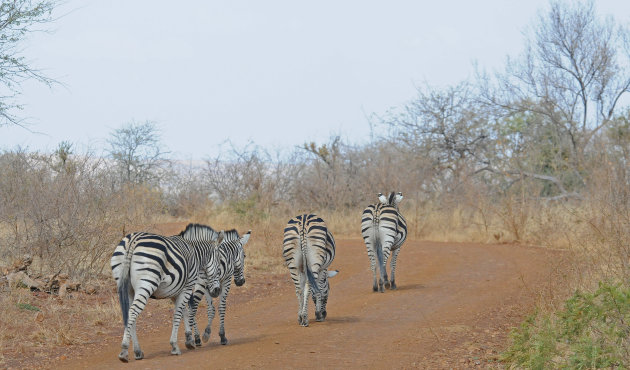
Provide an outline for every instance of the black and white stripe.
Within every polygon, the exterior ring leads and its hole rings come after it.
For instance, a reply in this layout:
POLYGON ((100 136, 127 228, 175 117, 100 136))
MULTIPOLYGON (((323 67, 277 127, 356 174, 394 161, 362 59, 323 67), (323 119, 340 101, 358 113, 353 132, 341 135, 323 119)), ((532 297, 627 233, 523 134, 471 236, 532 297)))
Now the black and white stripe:
MULTIPOLYGON (((218 275, 219 267, 219 255, 217 245, 223 240, 224 232, 216 233, 206 241, 188 241, 181 235, 168 237, 144 232, 128 234, 116 247, 111 259, 112 274, 116 282, 125 329, 121 346, 122 350, 118 358, 124 362, 128 362, 128 351, 130 338, 133 342, 135 358, 141 360, 144 356, 140 347, 136 333, 136 320, 145 307, 149 298, 163 299, 171 298, 175 303, 172 332, 170 337, 171 353, 177 355, 182 354, 177 344, 177 334, 181 319, 186 311, 186 306, 196 285, 206 285, 211 287, 211 293, 218 297, 220 290, 218 275)), ((189 320, 184 320, 186 328, 189 320)))
POLYGON ((328 298, 329 288, 328 278, 334 276, 338 271, 326 271, 335 256, 335 244, 334 239, 322 218, 314 214, 304 214, 290 220, 284 230, 283 255, 295 286, 299 306, 298 313, 298 323, 302 326, 308 326, 308 296, 312 293, 314 298, 317 321, 323 321, 327 315, 326 306, 328 298))
MULTIPOLYGON (((251 230, 241 237, 236 230, 230 230, 225 232, 225 237, 222 243, 218 247, 220 259, 218 278, 220 282, 220 299, 218 307, 220 318, 220 327, 219 332, 221 344, 226 345, 228 341, 225 335, 224 323, 225 319, 226 303, 227 296, 230 290, 232 277, 237 286, 242 286, 245 282, 244 269, 245 257, 244 246, 248 241, 251 234, 251 230)), ((194 329, 195 341, 196 346, 200 346, 201 342, 195 316, 199 303, 205 295, 208 303, 207 311, 208 315, 208 324, 204 331, 203 338, 204 343, 208 341, 211 333, 211 324, 215 314, 215 309, 206 286, 200 286, 195 291, 190 301, 190 305, 191 315, 189 316, 190 326, 194 329)), ((188 240, 204 240, 205 236, 203 228, 199 228, 195 232, 183 237, 188 240)), ((204 228, 211 228, 204 226, 204 228)))
POLYGON ((397 258, 401 247, 407 236, 407 227, 405 219, 399 211, 398 206, 403 197, 401 192, 396 193, 392 192, 387 197, 382 194, 378 195, 379 202, 369 206, 363 211, 361 226, 362 235, 367 248, 367 252, 369 257, 373 274, 373 291, 377 291, 384 292, 384 288, 396 289, 395 278, 395 273, 397 258), (391 283, 388 279, 386 268, 386 264, 391 252, 392 257, 391 260, 391 283), (376 263, 378 262, 380 272, 380 276, 377 283, 376 263))

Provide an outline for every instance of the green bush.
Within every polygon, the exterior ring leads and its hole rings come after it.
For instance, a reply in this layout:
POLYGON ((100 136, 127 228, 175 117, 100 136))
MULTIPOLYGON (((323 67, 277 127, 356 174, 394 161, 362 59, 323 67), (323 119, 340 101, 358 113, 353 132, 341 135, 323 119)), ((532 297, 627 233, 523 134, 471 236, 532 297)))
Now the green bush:
POLYGON ((536 312, 511 333, 512 344, 503 356, 503 360, 512 366, 536 369, 557 368, 605 368, 614 367, 627 368, 630 363, 630 346, 628 340, 630 333, 630 286, 619 284, 600 283, 599 288, 594 292, 577 292, 565 302, 564 309, 553 314, 543 314, 536 312))
POLYGON ((32 311, 40 311, 40 309, 39 308, 28 303, 18 303, 17 306, 20 309, 32 311))

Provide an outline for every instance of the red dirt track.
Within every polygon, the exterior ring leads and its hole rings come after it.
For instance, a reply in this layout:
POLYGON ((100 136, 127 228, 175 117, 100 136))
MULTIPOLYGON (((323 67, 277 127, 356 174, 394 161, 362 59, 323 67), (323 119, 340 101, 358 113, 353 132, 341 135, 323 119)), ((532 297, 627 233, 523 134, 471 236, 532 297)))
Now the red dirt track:
MULTIPOLYGON (((170 325, 163 324, 160 330, 149 337, 140 335, 140 343, 145 354, 145 359, 124 364, 119 361, 120 339, 109 341, 95 350, 86 348, 80 357, 73 356, 48 365, 59 368, 164 368, 336 368, 359 367, 382 368, 463 368, 492 365, 505 347, 509 328, 516 325, 532 309, 539 292, 550 284, 561 253, 540 248, 509 245, 492 245, 406 241, 399 256, 397 278, 398 290, 381 293, 372 293, 372 278, 364 243, 358 239, 337 241, 337 255, 330 268, 341 272, 332 279, 326 322, 315 322, 312 300, 309 305, 310 327, 304 328, 297 324, 297 300, 288 272, 280 279, 271 279, 269 283, 247 281, 245 289, 233 286, 229 296, 226 318, 226 334, 230 344, 222 347, 218 342, 218 317, 214 320, 210 342, 194 350, 187 350, 184 345, 183 324, 179 333, 182 356, 170 356, 170 325), (266 284, 272 288, 258 289, 266 284)), ((205 318, 199 321, 202 328, 207 324, 205 318)), ((140 317, 139 326, 149 324, 140 317)))

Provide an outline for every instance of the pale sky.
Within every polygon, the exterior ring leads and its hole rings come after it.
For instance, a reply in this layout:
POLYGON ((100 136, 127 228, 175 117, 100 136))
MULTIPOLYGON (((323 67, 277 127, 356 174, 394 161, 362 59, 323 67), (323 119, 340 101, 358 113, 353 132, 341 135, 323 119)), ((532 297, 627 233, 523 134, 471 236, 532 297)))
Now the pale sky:
MULTIPOLYGON (((54 32, 34 34, 25 45, 25 54, 32 63, 65 85, 50 88, 38 83, 25 83, 20 101, 27 107, 18 114, 29 119, 31 132, 18 127, 0 127, 0 149, 13 149, 20 146, 36 150, 52 150, 63 140, 71 141, 79 150, 88 146, 97 151, 103 150, 110 131, 132 120, 157 122, 172 157, 182 159, 202 159, 217 155, 221 144, 228 139, 240 146, 250 141, 270 149, 294 147, 308 141, 326 142, 333 133, 358 144, 370 138, 366 115, 402 105, 415 97, 415 86, 427 83, 437 86, 451 85, 472 76, 474 61, 487 70, 502 68, 507 55, 516 56, 523 48, 523 32, 549 4, 543 0, 518 1, 498 0, 455 1, 259 1, 89 1, 67 0, 57 13, 64 16, 51 25, 54 32)), ((597 0, 598 13, 614 15, 619 22, 627 24, 630 19, 630 1, 597 0)))

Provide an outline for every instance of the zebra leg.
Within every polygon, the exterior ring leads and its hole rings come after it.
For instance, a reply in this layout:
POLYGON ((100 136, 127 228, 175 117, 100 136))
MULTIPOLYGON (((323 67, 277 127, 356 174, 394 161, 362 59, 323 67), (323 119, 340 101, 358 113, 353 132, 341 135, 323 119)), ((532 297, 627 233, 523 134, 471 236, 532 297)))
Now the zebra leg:
MULTIPOLYGON (((152 285, 146 286, 143 285, 137 289, 134 295, 132 304, 130 306, 127 326, 125 329, 121 346, 122 350, 118 357, 123 362, 128 362, 128 351, 130 339, 133 339, 133 345, 135 357, 137 360, 142 359, 144 355, 140 347, 137 337, 135 325, 138 317, 145 307, 148 299, 153 293, 155 289, 152 285)), ((129 295, 130 299, 132 295, 130 291, 129 295)))
POLYGON ((392 252, 391 267, 391 289, 393 290, 397 289, 397 287, 395 283, 395 272, 397 259, 400 248, 398 248, 392 252))
POLYGON ((136 331, 136 327, 137 321, 133 326, 131 332, 131 337, 133 344, 134 351, 134 355, 136 360, 140 360, 144 358, 144 354, 140 347, 136 331))
POLYGON ((227 296, 229 292, 230 288, 230 283, 229 279, 225 286, 222 286, 219 305, 220 327, 219 331, 220 341, 222 345, 227 345, 228 341, 225 335, 224 323, 225 319, 226 303, 227 296))
POLYGON ((325 320, 324 319, 322 315, 322 300, 321 293, 317 293, 316 295, 315 293, 315 298, 314 303, 315 301, 315 307, 316 321, 320 322, 325 320))
POLYGON ((391 248, 384 248, 383 251, 383 260, 382 271, 384 283, 384 287, 387 289, 391 289, 391 284, 388 278, 386 267, 387 265, 387 261, 391 252, 391 248))
POLYGON ((212 298, 209 294, 210 293, 206 292, 207 310, 208 322, 207 326, 204 331, 203 338, 202 336, 203 342, 208 342, 211 332, 211 324, 214 318, 215 314, 215 309, 213 305, 212 298))
POLYGON ((385 291, 384 286, 387 282, 387 275, 385 267, 385 261, 384 259, 382 265, 380 262, 379 265, 380 273, 378 283, 378 291, 382 293, 385 291))
MULTIPOLYGON (((325 320, 324 319, 324 318, 322 310, 322 300, 324 285, 322 282, 318 281, 317 280, 317 284, 319 289, 319 293, 316 293, 312 292, 313 296, 313 299, 315 306, 316 321, 320 322, 325 320)), ((325 277, 325 271, 322 275, 321 271, 320 274, 323 277, 325 277)))
MULTIPOLYGON (((179 327, 183 315, 186 311, 186 306, 190 299, 192 292, 189 288, 178 295, 175 300, 175 306, 173 320, 173 324, 172 331, 170 339, 170 343, 172 347, 171 354, 176 355, 181 355, 181 351, 177 343, 177 335, 179 327)), ((185 325, 188 326, 188 322, 189 321, 185 320, 185 325)))
POLYGON ((296 289, 296 294, 298 301, 298 324, 302 326, 308 326, 308 320, 307 309, 305 309, 306 304, 308 299, 308 292, 310 289, 306 281, 307 279, 304 273, 299 273, 296 281, 294 278, 294 282, 296 289))
POLYGON ((185 330, 184 328, 185 336, 185 346, 189 349, 195 349, 196 347, 194 343, 192 332, 192 327, 194 324, 195 319, 192 314, 192 310, 189 302, 187 305, 185 302, 182 314, 182 319, 184 322, 185 330))
POLYGON ((370 261, 370 265, 373 275, 373 292, 377 292, 379 290, 378 287, 377 273, 376 264, 376 259, 374 256, 374 251, 368 250, 368 254, 370 261))
POLYGON ((300 314, 301 320, 301 325, 305 327, 309 327, 308 312, 308 305, 309 295, 311 291, 310 285, 306 278, 306 276, 304 276, 304 280, 305 280, 303 289, 302 290, 302 309, 300 314))
POLYGON ((196 315, 199 303, 203 296, 199 296, 204 294, 204 290, 195 290, 188 304, 189 313, 187 317, 188 323, 185 332, 185 344, 188 349, 195 349, 197 345, 200 346, 201 344, 198 328, 196 320, 196 315), (193 338, 193 331, 194 333, 194 341, 193 338))

